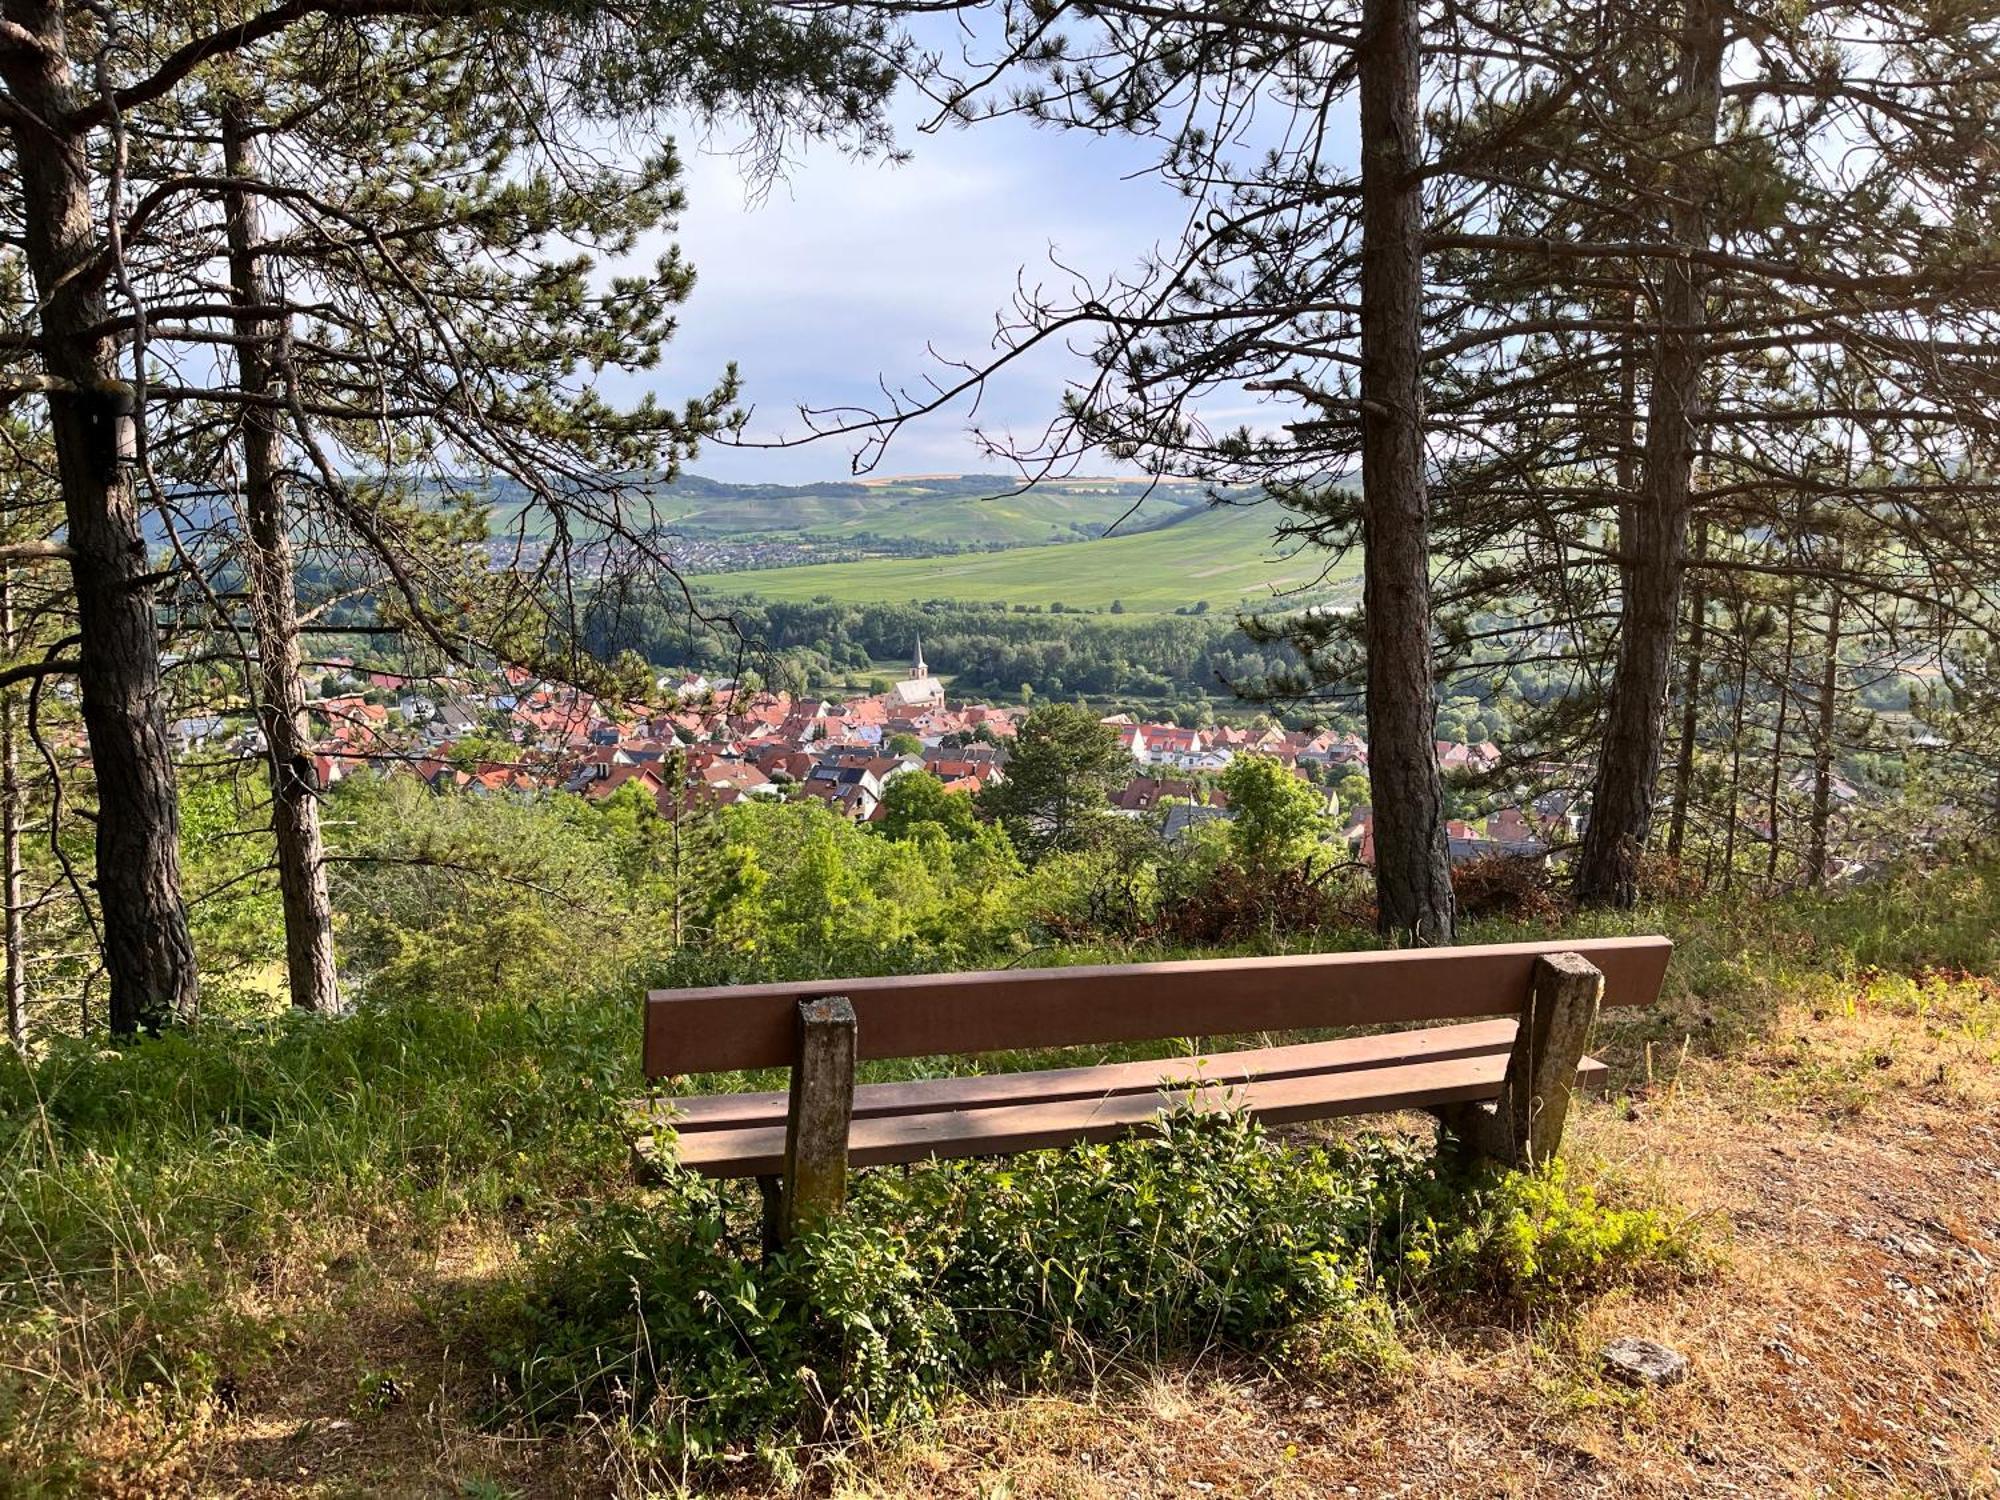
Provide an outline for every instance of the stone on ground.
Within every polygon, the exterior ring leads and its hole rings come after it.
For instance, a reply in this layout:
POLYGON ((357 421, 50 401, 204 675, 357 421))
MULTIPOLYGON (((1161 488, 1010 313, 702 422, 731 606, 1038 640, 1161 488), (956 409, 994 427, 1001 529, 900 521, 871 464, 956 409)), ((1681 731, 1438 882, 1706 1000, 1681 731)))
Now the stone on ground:
POLYGON ((1609 1374, 1630 1384, 1645 1387, 1662 1387, 1676 1384, 1685 1379, 1690 1367, 1688 1358, 1674 1349, 1649 1339, 1626 1337, 1611 1341, 1602 1349, 1601 1358, 1609 1374))

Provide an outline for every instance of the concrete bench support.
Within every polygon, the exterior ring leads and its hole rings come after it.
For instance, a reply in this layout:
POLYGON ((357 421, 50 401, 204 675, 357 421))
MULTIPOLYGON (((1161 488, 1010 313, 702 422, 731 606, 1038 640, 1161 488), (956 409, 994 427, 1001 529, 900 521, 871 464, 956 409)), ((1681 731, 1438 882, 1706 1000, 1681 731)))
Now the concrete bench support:
POLYGON ((782 1189, 776 1238, 785 1243, 811 1224, 839 1211, 845 1202, 849 1139, 854 1097, 857 1025, 856 1013, 847 997, 833 996, 799 1001, 797 1059, 791 1074, 782 1189))
POLYGON ((1604 989, 1604 975, 1580 953, 1554 953, 1539 958, 1498 1099, 1491 1104, 1461 1104, 1438 1111, 1439 1118, 1465 1151, 1524 1169, 1554 1157, 1560 1145, 1582 1060, 1598 1015, 1604 989))

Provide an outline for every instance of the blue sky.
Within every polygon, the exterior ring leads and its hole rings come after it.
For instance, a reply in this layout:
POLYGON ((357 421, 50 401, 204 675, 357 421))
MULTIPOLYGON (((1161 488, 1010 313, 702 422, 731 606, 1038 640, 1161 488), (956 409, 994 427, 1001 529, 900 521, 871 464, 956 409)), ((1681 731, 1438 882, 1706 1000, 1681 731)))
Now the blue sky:
MULTIPOLYGON (((689 205, 679 238, 699 277, 679 335, 649 384, 669 401, 698 388, 732 357, 739 363, 755 413, 748 437, 800 434, 799 404, 881 403, 877 381, 914 386, 945 371, 925 347, 975 362, 992 349, 995 313, 1006 305, 1021 274, 1059 290, 1071 284, 1049 255, 1096 276, 1129 267, 1148 249, 1179 234, 1183 202, 1142 170, 1151 157, 1137 142, 1035 129, 1013 119, 919 135, 917 102, 905 99, 898 110, 898 139, 913 155, 902 165, 848 159, 830 148, 810 153, 760 200, 752 199, 736 164, 720 146, 706 153, 684 138, 689 205)), ((853 444, 832 438, 802 448, 740 451, 710 444, 691 469, 722 480, 795 482, 848 477, 853 444)), ((901 433, 876 473, 957 472, 994 469, 967 433, 970 412, 964 406, 901 433)), ((1054 413, 1072 358, 1042 358, 988 389, 977 417, 983 425, 1035 432, 1054 413)))

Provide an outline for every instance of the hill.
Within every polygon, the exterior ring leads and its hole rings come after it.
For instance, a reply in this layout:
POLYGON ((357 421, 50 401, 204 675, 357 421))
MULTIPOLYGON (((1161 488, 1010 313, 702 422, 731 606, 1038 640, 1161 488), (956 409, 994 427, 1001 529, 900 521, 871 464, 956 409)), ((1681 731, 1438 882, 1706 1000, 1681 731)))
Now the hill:
POLYGON ((1346 601, 1355 594, 1359 560, 1345 559, 1329 574, 1325 554, 1273 540, 1278 513, 1267 505, 1180 510, 1162 523, 1135 533, 978 554, 870 559, 703 576, 700 580, 711 592, 783 600, 806 600, 824 596, 843 602, 908 602, 943 599, 1099 609, 1120 601, 1131 612, 1167 612, 1205 601, 1218 608, 1274 600, 1289 607, 1309 599, 1346 601))
POLYGON ((655 493, 664 524, 692 538, 854 541, 917 541, 965 547, 1030 545, 1085 539, 1118 524, 1121 532, 1141 529, 1202 508, 1203 491, 1192 484, 1163 484, 1149 494, 1144 483, 1117 477, 1044 482, 1021 494, 1005 476, 967 475, 914 477, 797 486, 731 485, 690 475, 655 493), (1141 513, 1131 512, 1143 500, 1141 513))
MULTIPOLYGON (((1119 476, 1045 481, 1018 493, 1017 482, 1001 475, 913 476, 791 485, 731 483, 685 473, 670 482, 644 484, 663 532, 689 540, 728 542, 914 543, 967 548, 1044 544, 1095 537, 1116 524, 1120 531, 1137 531, 1203 509, 1206 493, 1202 486, 1183 482, 1148 483, 1119 476)), ((496 531, 514 531, 529 500, 517 482, 495 478, 484 482, 496 531)), ((542 535, 545 518, 530 514, 527 534, 542 535)))

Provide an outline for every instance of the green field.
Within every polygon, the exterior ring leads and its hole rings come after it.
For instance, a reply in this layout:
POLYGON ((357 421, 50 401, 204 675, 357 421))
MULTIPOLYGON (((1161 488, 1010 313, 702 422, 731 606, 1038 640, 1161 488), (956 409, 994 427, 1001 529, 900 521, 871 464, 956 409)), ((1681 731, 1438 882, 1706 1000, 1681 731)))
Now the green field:
MULTIPOLYGON (((1040 481, 1031 491, 1017 493, 1007 476, 932 476, 796 485, 734 484, 688 475, 670 483, 632 480, 644 500, 628 497, 623 506, 627 519, 685 538, 740 542, 761 541, 859 545, 902 541, 969 548, 1050 544, 1093 538, 1114 525, 1122 532, 1137 532, 1200 511, 1207 501, 1205 487, 1187 482, 1106 477, 1040 481)), ((485 492, 495 533, 547 537, 549 514, 510 479, 488 479, 468 487, 485 492)), ((587 540, 597 533, 587 518, 571 516, 573 533, 587 540)))
POLYGON ((1204 493, 1195 485, 1164 485, 1148 495, 1143 482, 1121 479, 1084 479, 1044 482, 1027 493, 1011 493, 1004 477, 957 477, 795 487, 727 486, 696 478, 653 495, 662 524, 687 536, 739 540, 755 538, 842 541, 889 538, 966 546, 1043 544, 1086 539, 1121 521, 1121 530, 1139 530, 1200 508, 1204 493), (1144 497, 1139 514, 1127 514, 1144 497))
POLYGON ((1099 609, 1120 601, 1128 611, 1161 613, 1207 601, 1215 609, 1272 601, 1283 608, 1310 601, 1352 600, 1359 563, 1348 558, 1329 574, 1327 554, 1272 538, 1281 513, 1269 505, 1192 511, 1152 530, 1097 539, 932 558, 889 558, 703 576, 699 582, 712 592, 780 600, 808 600, 822 596, 845 602, 913 602, 941 599, 1099 609))

